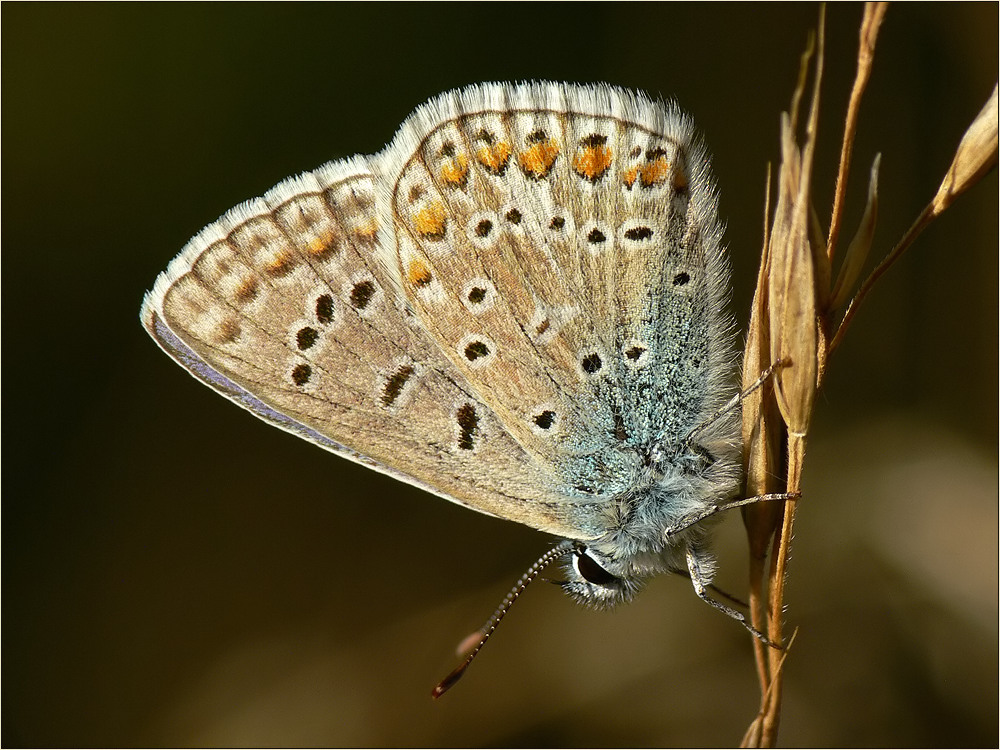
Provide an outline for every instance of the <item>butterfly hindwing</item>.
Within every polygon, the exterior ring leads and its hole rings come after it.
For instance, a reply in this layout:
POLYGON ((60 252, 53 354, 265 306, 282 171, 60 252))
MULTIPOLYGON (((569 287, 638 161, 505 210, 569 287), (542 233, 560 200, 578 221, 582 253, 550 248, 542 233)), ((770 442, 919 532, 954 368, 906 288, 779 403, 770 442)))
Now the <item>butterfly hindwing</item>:
POLYGON ((725 280, 713 194, 704 155, 689 121, 672 108, 617 89, 554 84, 486 85, 442 95, 414 113, 376 164, 384 190, 381 251, 431 338, 521 446, 555 475, 558 489, 582 520, 599 515, 598 500, 629 491, 647 463, 642 451, 663 438, 679 440, 720 404, 705 397, 709 373, 725 371, 727 355, 722 337, 694 337, 691 332, 722 329, 725 280))

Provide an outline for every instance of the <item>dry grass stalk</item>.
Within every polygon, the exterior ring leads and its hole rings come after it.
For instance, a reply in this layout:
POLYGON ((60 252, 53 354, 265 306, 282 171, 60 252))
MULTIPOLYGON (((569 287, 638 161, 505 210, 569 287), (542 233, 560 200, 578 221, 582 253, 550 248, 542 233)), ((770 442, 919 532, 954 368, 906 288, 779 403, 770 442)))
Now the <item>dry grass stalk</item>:
MULTIPOLYGON (((879 155, 874 160, 870 174, 867 204, 862 221, 847 250, 835 284, 832 280, 832 265, 842 221, 843 204, 862 96, 871 72, 878 32, 886 11, 885 3, 868 3, 861 23, 857 73, 848 106, 829 234, 824 233, 811 203, 811 183, 823 62, 824 16, 821 10, 816 35, 804 53, 790 111, 782 116, 781 141, 782 155, 773 220, 769 227, 770 191, 765 209, 765 239, 744 359, 744 388, 773 362, 790 361, 769 383, 746 397, 743 406, 743 433, 748 497, 783 491, 795 496, 791 499, 747 505, 743 512, 750 548, 750 599, 752 623, 774 643, 783 644, 784 587, 810 420, 817 390, 823 379, 828 357, 840 341, 859 304, 878 278, 907 250, 918 233, 997 163, 998 100, 997 89, 966 133, 937 194, 903 238, 861 286, 832 337, 834 317, 856 285, 873 240, 877 216, 879 155), (796 140, 800 104, 804 98, 814 42, 816 54, 812 94, 801 147, 796 140), (772 551, 766 587, 763 582, 768 550, 772 551)), ((755 646, 762 695, 760 709, 742 740, 745 747, 769 747, 776 744, 782 695, 782 668, 789 649, 773 650, 758 642, 755 646)))
POLYGON ((827 242, 828 256, 832 262, 839 235, 842 218, 844 201, 860 107, 861 99, 868 82, 873 65, 875 45, 879 29, 888 7, 888 3, 866 3, 859 36, 858 67, 849 101, 830 225, 830 229, 827 242))
MULTIPOLYGON (((790 356, 791 365, 778 372, 770 384, 744 401, 744 432, 748 495, 798 490, 790 464, 781 465, 785 457, 801 463, 815 382, 817 339, 812 250, 809 243, 811 218, 809 191, 818 105, 820 73, 818 63, 804 149, 800 150, 795 140, 799 109, 805 88, 814 42, 813 38, 803 56, 790 114, 782 115, 782 163, 779 173, 774 220, 766 235, 744 361, 744 388, 771 363, 790 356)), ((786 550, 794 517, 795 500, 782 504, 771 502, 748 506, 744 514, 750 546, 751 585, 751 614, 755 626, 767 634, 772 643, 783 644, 782 599, 784 574, 788 554, 772 554, 766 590, 762 585, 763 560, 779 527, 778 550, 786 550)), ((763 694, 759 712, 743 739, 744 746, 771 746, 776 741, 781 701, 780 661, 783 653, 756 643, 756 661, 763 694)), ((821 60, 824 34, 822 15, 816 40, 821 60)))
POLYGON ((878 280, 912 245, 921 232, 953 203, 956 198, 971 187, 996 166, 998 157, 998 90, 996 85, 990 97, 962 138, 951 164, 935 196, 916 219, 910 228, 859 288, 850 303, 831 341, 829 349, 831 354, 839 345, 860 304, 878 280))

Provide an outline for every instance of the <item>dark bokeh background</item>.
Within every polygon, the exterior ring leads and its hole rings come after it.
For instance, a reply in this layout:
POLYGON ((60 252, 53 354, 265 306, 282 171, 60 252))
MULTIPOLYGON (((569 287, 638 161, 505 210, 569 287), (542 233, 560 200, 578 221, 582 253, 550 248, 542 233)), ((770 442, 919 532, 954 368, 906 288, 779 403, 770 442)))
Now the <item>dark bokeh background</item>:
MULTIPOLYGON (((741 628, 697 601, 684 579, 659 579, 633 604, 614 613, 586 612, 545 584, 530 590, 460 686, 435 705, 428 691, 453 665, 452 646, 486 617, 511 583, 549 542, 542 534, 461 509, 342 460, 259 422, 192 380, 157 350, 138 324, 141 295, 190 235, 232 206, 294 173, 352 153, 378 151, 413 107, 442 90, 476 81, 539 78, 609 82, 675 97, 696 117, 713 152, 734 267, 734 313, 745 323, 759 250, 765 165, 778 157, 778 113, 787 106, 815 5, 506 5, 3 5, 2 10, 3 154, 3 745, 723 745, 737 742, 758 705, 750 644, 741 628)), ((936 223, 868 301, 836 359, 817 406, 791 572, 788 621, 801 629, 789 660, 782 741, 789 745, 995 745, 997 741, 998 197, 995 172, 936 223)), ((848 237, 859 219, 870 159, 883 151, 877 254, 884 253, 933 194, 965 126, 985 102, 998 75, 997 6, 905 4, 889 10, 862 116, 846 222, 848 237)), ((831 5, 816 204, 827 217, 844 105, 853 75, 860 5, 831 5)), ((724 587, 745 591, 740 522, 733 516, 720 529, 724 587)))

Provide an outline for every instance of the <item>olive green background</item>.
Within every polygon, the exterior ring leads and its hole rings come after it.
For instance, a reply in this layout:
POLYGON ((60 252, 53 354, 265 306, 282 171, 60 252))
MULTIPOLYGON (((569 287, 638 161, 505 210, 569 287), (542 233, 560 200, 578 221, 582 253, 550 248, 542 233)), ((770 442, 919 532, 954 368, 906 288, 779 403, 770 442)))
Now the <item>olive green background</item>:
MULTIPOLYGON (((813 5, 538 4, 2 5, 3 158, 3 745, 695 746, 737 743, 758 701, 749 640, 741 628, 698 601, 683 578, 657 579, 634 603, 611 614, 586 611, 543 583, 529 590, 463 681, 438 703, 428 691, 454 665, 453 646, 483 621, 516 578, 550 543, 544 534, 464 510, 352 464, 263 424, 198 384, 156 349, 137 321, 142 294, 190 236, 236 203, 261 193, 285 177, 346 155, 378 151, 413 107, 445 89, 483 80, 547 79, 609 82, 675 98, 695 117, 713 154, 734 269, 733 311, 744 330, 759 254, 766 163, 778 159, 778 114, 788 106, 802 48, 818 13, 813 5)), ((995 745, 997 741, 998 195, 995 172, 936 223, 869 299, 835 359, 816 409, 788 589, 788 624, 800 628, 788 665, 782 742, 787 745, 995 745)), ((886 21, 861 119, 844 234, 849 238, 860 217, 871 158, 882 151, 881 206, 875 253, 882 255, 932 196, 965 127, 987 99, 997 77, 997 4, 894 5, 886 21)), ((853 73, 860 5, 831 5, 815 202, 826 223, 844 108, 853 73)), ((745 546, 736 514, 720 527, 721 585, 745 592, 745 546)))

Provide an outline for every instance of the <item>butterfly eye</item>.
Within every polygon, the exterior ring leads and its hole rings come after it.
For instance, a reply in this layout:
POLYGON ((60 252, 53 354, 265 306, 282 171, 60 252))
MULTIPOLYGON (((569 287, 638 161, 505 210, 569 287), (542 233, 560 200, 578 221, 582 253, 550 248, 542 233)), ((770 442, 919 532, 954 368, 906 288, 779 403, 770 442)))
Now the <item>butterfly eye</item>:
POLYGON ((605 586, 609 586, 619 582, 618 578, 607 571, 603 568, 587 554, 579 554, 574 557, 577 570, 582 577, 590 583, 605 586))

